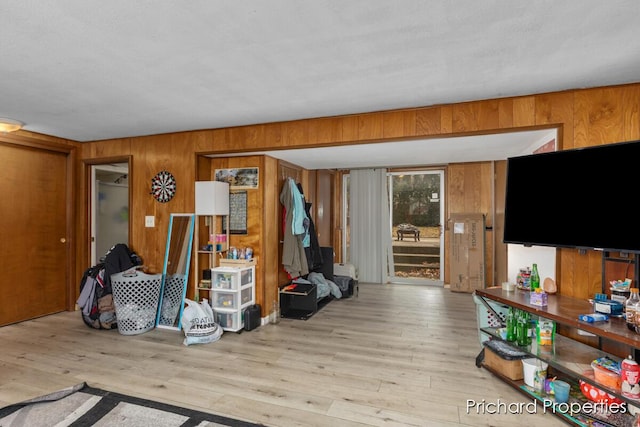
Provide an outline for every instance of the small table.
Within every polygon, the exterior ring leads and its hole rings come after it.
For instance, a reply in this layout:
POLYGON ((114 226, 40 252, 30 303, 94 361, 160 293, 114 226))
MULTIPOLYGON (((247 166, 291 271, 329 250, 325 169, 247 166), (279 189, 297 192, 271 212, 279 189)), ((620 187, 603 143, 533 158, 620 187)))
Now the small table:
POLYGON ((410 224, 400 224, 397 229, 397 233, 398 239, 399 241, 403 240, 403 238, 405 234, 409 235, 413 235, 414 239, 414 241, 420 241, 420 231, 417 227, 410 224))

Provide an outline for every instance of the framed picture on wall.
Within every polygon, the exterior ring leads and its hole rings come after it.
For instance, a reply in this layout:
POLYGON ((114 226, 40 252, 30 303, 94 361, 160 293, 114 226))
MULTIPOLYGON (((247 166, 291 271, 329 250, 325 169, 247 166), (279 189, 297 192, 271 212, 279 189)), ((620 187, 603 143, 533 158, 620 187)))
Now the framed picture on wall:
POLYGON ((230 185, 230 189, 257 189, 259 180, 259 169, 256 167, 252 167, 248 168, 241 168, 219 169, 215 169, 214 178, 215 181, 226 182, 230 185))

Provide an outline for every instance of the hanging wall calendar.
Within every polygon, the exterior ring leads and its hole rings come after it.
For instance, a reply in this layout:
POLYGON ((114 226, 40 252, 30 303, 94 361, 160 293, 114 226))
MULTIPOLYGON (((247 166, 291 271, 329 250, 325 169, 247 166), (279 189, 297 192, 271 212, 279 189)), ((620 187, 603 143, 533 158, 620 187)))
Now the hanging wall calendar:
MULTIPOLYGON (((237 191, 229 193, 229 234, 248 234, 247 227, 247 191, 237 191)), ((222 227, 225 234, 227 229, 226 217, 224 217, 222 227)))

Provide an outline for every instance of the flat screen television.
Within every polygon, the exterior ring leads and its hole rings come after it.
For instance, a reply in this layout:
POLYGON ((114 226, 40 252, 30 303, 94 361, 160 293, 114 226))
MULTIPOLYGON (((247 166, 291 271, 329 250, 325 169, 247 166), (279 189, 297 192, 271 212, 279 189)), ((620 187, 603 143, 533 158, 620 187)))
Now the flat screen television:
POLYGON ((505 213, 504 211, 504 242, 532 246, 549 246, 640 253, 640 216, 636 215, 635 201, 640 183, 640 141, 634 141, 507 158, 505 213))

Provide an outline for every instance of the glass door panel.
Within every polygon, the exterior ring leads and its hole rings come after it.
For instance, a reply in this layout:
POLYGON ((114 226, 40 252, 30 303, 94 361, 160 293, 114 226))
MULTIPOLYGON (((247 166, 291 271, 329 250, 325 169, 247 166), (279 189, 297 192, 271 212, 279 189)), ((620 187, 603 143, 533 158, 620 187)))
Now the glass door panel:
POLYGON ((430 170, 428 171, 394 172, 389 174, 390 216, 390 231, 392 235, 394 257, 394 270, 391 274, 390 281, 398 283, 403 282, 410 282, 443 285, 443 272, 441 266, 443 259, 443 232, 442 219, 444 215, 443 186, 444 170, 430 170))

